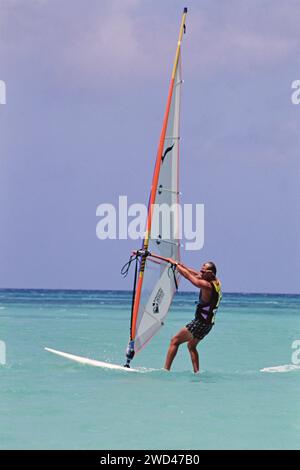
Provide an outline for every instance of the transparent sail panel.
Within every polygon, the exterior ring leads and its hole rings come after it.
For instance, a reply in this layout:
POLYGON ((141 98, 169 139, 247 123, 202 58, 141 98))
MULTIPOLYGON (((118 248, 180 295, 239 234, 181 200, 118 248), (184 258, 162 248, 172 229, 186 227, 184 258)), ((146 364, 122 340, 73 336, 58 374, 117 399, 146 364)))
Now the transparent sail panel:
POLYGON ((170 265, 164 262, 157 262, 148 258, 146 262, 143 287, 140 304, 135 341, 135 351, 138 352, 158 331, 164 323, 166 317, 176 289, 173 273, 170 268, 170 265))

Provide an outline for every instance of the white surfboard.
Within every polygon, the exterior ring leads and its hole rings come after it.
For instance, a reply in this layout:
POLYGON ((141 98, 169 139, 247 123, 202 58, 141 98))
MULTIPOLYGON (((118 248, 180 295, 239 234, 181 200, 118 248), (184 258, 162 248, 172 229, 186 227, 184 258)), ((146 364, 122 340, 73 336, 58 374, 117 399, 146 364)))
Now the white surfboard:
POLYGON ((288 364, 284 365, 282 365, 269 367, 261 369, 260 371, 263 372, 277 373, 280 372, 287 372, 296 370, 300 370, 300 365, 288 364))
POLYGON ((111 369, 124 371, 127 372, 140 372, 139 370, 131 368, 127 368, 123 366, 104 362, 79 356, 64 352, 45 347, 45 350, 54 354, 61 356, 65 358, 79 363, 88 365, 96 367, 111 369))

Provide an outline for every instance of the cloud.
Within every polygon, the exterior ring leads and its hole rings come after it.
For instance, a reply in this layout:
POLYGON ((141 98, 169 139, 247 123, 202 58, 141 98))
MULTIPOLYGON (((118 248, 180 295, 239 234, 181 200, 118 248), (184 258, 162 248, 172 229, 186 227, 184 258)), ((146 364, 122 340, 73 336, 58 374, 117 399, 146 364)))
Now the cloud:
MULTIPOLYGON (((0 0, 0 53, 6 65, 17 68, 19 63, 44 67, 50 76, 75 80, 94 86, 102 80, 111 85, 121 77, 128 79, 133 77, 159 79, 171 67, 176 45, 180 17, 176 3, 166 0, 152 9, 147 2, 140 0, 115 0, 65 1, 28 0, 24 2, 13 0, 0 0)), ((220 1, 200 2, 191 0, 187 23, 188 34, 183 46, 186 66, 196 77, 215 74, 224 68, 239 72, 246 66, 268 67, 296 56, 299 37, 300 10, 293 0, 286 1, 283 6, 279 0, 262 2, 257 0, 218 2, 220 1)))
POLYGON ((198 71, 199 75, 205 75, 215 73, 225 67, 238 72, 246 66, 253 67, 257 66, 265 68, 292 58, 296 54, 299 41, 299 33, 298 26, 300 18, 300 10, 292 6, 292 2, 285 2, 283 10, 282 4, 275 1, 271 4, 265 1, 265 5, 269 4, 269 8, 262 8, 262 2, 253 0, 246 2, 227 2, 219 8, 215 8, 199 9, 191 15, 190 22, 191 41, 189 45, 190 49, 191 67, 194 73, 198 71), (283 17, 285 21, 283 26, 282 22, 283 17))

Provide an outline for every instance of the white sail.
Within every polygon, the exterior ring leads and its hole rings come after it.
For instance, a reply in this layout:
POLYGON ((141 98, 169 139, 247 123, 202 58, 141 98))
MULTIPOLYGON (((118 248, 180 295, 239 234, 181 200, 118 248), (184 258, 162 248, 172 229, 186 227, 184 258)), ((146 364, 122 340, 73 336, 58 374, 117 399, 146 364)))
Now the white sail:
POLYGON ((147 229, 142 249, 139 254, 139 269, 135 281, 132 307, 130 340, 127 351, 127 366, 135 353, 141 350, 159 330, 163 325, 177 287, 178 276, 168 259, 179 261, 180 257, 180 244, 181 232, 180 227, 179 186, 179 155, 180 133, 180 107, 182 80, 181 71, 181 42, 185 26, 187 10, 185 7, 183 14, 175 57, 164 119, 157 154, 148 207, 147 229))
MULTIPOLYGON (((179 58, 175 76, 174 87, 162 156, 162 160, 155 199, 155 203, 148 249, 150 253, 157 254, 165 258, 171 258, 179 262, 180 256, 180 241, 179 236, 180 232, 179 195, 179 144, 180 140, 179 125, 181 88, 182 84, 181 73, 181 62, 179 58)), ((145 267, 142 291, 136 325, 135 346, 135 352, 139 351, 153 336, 161 327, 167 314, 176 289, 176 285, 173 273, 170 269, 170 264, 162 260, 147 257, 145 267)))

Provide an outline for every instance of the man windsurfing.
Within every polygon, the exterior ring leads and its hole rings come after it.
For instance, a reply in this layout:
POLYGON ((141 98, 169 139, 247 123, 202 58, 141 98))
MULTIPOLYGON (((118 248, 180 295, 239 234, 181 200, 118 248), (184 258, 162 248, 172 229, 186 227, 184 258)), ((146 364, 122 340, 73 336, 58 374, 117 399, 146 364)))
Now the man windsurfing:
POLYGON ((221 289, 221 284, 216 275, 217 271, 216 266, 213 262, 207 262, 202 265, 200 272, 187 267, 183 264, 174 261, 176 268, 180 274, 188 280, 195 286, 201 289, 194 319, 179 331, 171 340, 167 354, 164 368, 169 371, 180 345, 186 342, 190 353, 193 367, 195 373, 199 372, 199 356, 196 348, 198 344, 211 330, 214 324, 214 318, 222 296, 221 289))

